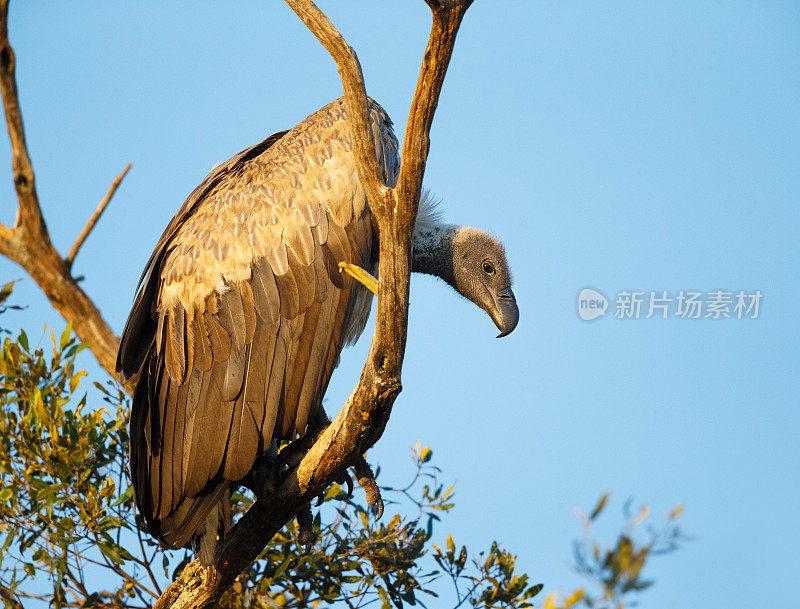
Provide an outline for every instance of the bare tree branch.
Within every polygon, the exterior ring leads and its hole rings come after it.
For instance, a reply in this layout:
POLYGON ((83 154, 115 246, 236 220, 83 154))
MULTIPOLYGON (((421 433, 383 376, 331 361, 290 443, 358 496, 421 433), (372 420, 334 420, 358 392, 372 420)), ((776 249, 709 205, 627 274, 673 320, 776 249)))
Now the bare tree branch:
POLYGON ((366 111, 366 96, 361 69, 355 54, 329 21, 310 0, 286 0, 335 59, 342 79, 359 176, 368 198, 379 233, 379 265, 381 282, 378 297, 375 333, 359 383, 334 420, 322 433, 297 466, 284 479, 269 503, 259 500, 239 519, 218 548, 214 566, 205 568, 197 559, 190 563, 156 603, 155 608, 211 607, 242 570, 256 559, 269 541, 297 511, 336 479, 343 469, 354 464, 380 437, 388 420, 394 400, 401 390, 400 375, 406 342, 412 229, 416 215, 429 143, 429 131, 458 28, 471 0, 427 1, 433 12, 433 25, 415 94, 403 149, 402 182, 394 189, 386 187, 380 177, 366 111))
POLYGON ((70 264, 62 258, 52 244, 42 213, 35 186, 35 177, 26 142, 15 76, 15 56, 8 38, 8 18, 9 0, 0 0, 0 87, 12 152, 12 166, 14 183, 19 205, 14 228, 0 226, 0 253, 20 265, 36 282, 44 292, 56 310, 67 320, 72 322, 75 332, 90 349, 100 364, 115 379, 115 363, 119 340, 111 330, 92 301, 77 284, 70 271, 70 264))
POLYGON ((429 134, 444 78, 453 50, 456 35, 462 19, 473 0, 462 2, 455 0, 446 1, 426 0, 432 11, 433 22, 410 110, 402 149, 400 173, 398 179, 397 189, 407 201, 414 200, 416 206, 421 188, 430 142, 429 134), (463 4, 463 10, 455 10, 455 5, 463 4))
POLYGON ((122 181, 132 167, 132 163, 128 163, 121 174, 116 177, 103 198, 74 243, 65 260, 70 269, 76 256, 86 239, 97 223, 102 214, 111 200, 122 181))

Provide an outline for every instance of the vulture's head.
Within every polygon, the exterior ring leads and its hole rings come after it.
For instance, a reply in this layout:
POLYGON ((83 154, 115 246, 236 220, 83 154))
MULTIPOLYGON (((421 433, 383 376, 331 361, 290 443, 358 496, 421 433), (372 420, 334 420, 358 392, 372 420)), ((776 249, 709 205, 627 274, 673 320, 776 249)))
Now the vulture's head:
POLYGON ((412 270, 440 277, 465 297, 487 312, 500 331, 499 337, 506 336, 515 329, 519 319, 519 311, 511 288, 512 279, 504 248, 499 241, 487 233, 475 228, 442 223, 437 204, 428 190, 423 190, 414 233, 414 243, 412 270))
POLYGON ((453 236, 452 251, 453 287, 461 294, 487 312, 500 331, 499 337, 506 336, 514 330, 519 320, 519 312, 512 288, 512 279, 510 270, 502 244, 489 234, 471 227, 460 227, 453 236))

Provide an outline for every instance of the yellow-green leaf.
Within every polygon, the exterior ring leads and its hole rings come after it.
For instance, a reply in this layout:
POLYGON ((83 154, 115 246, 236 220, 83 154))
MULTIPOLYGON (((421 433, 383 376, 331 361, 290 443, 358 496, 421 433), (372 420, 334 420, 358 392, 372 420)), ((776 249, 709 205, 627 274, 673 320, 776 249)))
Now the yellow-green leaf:
POLYGON ((605 506, 610 494, 607 490, 601 497, 598 502, 591 514, 589 515, 590 520, 594 520, 601 512, 605 506))
POLYGON ((80 383, 81 378, 87 375, 86 371, 82 370, 71 377, 70 382, 70 393, 74 393, 80 383))
POLYGON ((582 599, 584 595, 584 589, 577 589, 566 599, 564 605, 564 609, 568 609, 572 607, 578 603, 582 599))
POLYGON ((69 341, 72 331, 72 321, 69 321, 65 329, 62 333, 60 339, 59 345, 61 350, 65 348, 69 341))

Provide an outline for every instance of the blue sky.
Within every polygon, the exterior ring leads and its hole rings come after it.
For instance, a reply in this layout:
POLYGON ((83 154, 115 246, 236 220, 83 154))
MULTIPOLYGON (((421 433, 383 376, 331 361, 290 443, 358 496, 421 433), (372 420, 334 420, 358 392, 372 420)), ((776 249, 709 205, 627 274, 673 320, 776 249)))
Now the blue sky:
MULTIPOLYGON (((408 447, 419 439, 432 446, 445 475, 456 482, 456 508, 445 524, 459 542, 477 548, 498 539, 519 555, 519 566, 552 592, 581 584, 570 568, 570 540, 581 532, 572 507, 589 508, 603 490, 611 490, 613 518, 626 498, 650 505, 655 515, 684 502, 684 528, 696 538, 676 554, 652 561, 657 585, 642 598, 647 607, 720 609, 751 604, 755 595, 774 606, 796 606, 798 471, 798 287, 800 202, 800 4, 792 2, 508 2, 477 0, 464 22, 433 127, 426 183, 443 198, 447 220, 489 229, 506 243, 522 318, 515 333, 500 341, 488 317, 432 279, 414 279, 403 392, 384 436, 369 457, 382 465, 386 483, 407 470, 408 447), (762 291, 759 319, 613 319, 614 301, 619 290, 666 291, 762 291), (589 323, 577 317, 577 293, 592 286, 611 300, 608 315, 589 323)), ((75 272, 87 276, 83 285, 117 333, 121 331, 141 269, 163 228, 185 197, 215 163, 299 120, 341 94, 334 63, 284 4, 279 2, 98 2, 15 2, 10 27, 27 134, 44 211, 55 244, 65 253, 115 175, 130 161, 134 167, 76 261, 75 272)), ((401 133, 429 28, 425 3, 351 2, 320 3, 359 54, 370 94, 385 105, 401 133)), ((30 308, 12 319, 32 335, 44 324, 64 325, 28 278, 16 293, 30 308)), ((358 378, 368 340, 364 339, 345 356, 329 391, 328 410, 336 410, 358 378)), ((0 183, 0 221, 12 223, 16 203, 9 173, 0 183)), ((0 260, 0 281, 23 277, 20 268, 0 260)), ((7 148, 1 147, 0 168, 11 164, 7 148)))

